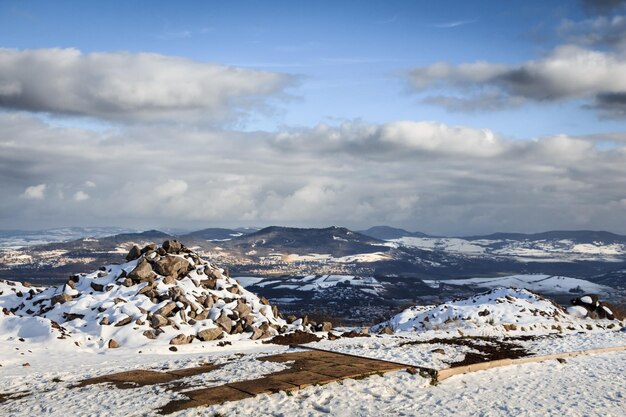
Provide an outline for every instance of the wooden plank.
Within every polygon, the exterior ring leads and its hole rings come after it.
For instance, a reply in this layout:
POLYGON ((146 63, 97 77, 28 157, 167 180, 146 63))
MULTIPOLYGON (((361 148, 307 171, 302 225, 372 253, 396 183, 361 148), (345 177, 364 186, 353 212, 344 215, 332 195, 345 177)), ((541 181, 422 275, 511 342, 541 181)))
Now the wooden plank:
POLYGON ((277 374, 272 376, 272 378, 280 380, 286 382, 295 386, 300 389, 313 385, 321 384, 325 384, 337 380, 335 377, 324 375, 318 373, 307 371, 295 371, 297 372, 292 372, 277 374))
POLYGON ((368 371, 359 368, 346 365, 339 365, 329 364, 326 366, 317 368, 314 372, 329 376, 334 377, 338 379, 358 377, 368 375, 376 371, 368 371))
POLYGON ((299 387, 286 381, 282 380, 276 376, 272 376, 253 380, 242 381, 228 384, 226 385, 228 386, 252 395, 271 394, 283 391, 293 391, 298 389, 299 387))
POLYGON ((437 371, 437 380, 442 381, 452 376, 462 374, 504 366, 525 364, 526 363, 534 363, 561 358, 612 352, 621 351, 626 351, 626 346, 617 346, 613 347, 601 348, 578 351, 544 355, 532 356, 522 358, 497 360, 476 364, 445 369, 437 371))
POLYGON ((224 403, 230 401, 236 401, 253 397, 252 395, 237 389, 226 385, 207 388, 184 392, 182 394, 186 395, 192 400, 204 406, 224 403))
POLYGON ((156 371, 144 370, 135 370, 131 371, 127 371, 84 380, 75 387, 82 387, 94 384, 105 383, 111 383, 115 384, 117 388, 124 389, 132 388, 139 386, 151 385, 165 383, 169 382, 178 378, 177 376, 166 373, 156 371))
POLYGON ((313 360, 324 361, 337 356, 338 354, 332 352, 312 350, 307 351, 293 352, 275 355, 260 357, 258 359, 263 361, 276 362, 285 362, 299 360, 305 360, 309 359, 313 360))

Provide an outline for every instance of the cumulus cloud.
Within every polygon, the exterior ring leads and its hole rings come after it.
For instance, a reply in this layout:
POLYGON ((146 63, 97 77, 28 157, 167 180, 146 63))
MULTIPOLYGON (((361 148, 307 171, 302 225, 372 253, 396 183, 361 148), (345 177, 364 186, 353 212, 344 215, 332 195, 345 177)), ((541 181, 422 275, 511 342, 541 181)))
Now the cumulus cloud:
POLYGON ((306 226, 341 224, 356 228, 385 223, 433 233, 478 233, 499 230, 527 231, 558 228, 608 229, 624 233, 626 160, 626 139, 618 135, 598 135, 578 138, 565 135, 511 141, 487 129, 449 125, 428 121, 403 121, 379 125, 353 122, 337 126, 320 125, 314 128, 252 133, 176 127, 136 126, 121 131, 102 132, 52 127, 33 117, 0 114, 0 186, 7 198, 0 200, 0 227, 46 227, 50 218, 56 222, 87 225, 102 224, 141 227, 166 226, 196 228, 212 226, 288 224, 306 226), (74 206, 68 216, 67 201, 49 192, 44 205, 34 205, 19 197, 35 183, 52 189, 76 187, 76 178, 92 178, 98 187, 89 188, 89 198, 74 206))
POLYGON ((577 99, 593 99, 605 95, 626 92, 626 56, 616 53, 591 50, 572 45, 565 45, 557 48, 543 59, 529 61, 520 65, 503 65, 484 62, 456 65, 440 63, 414 69, 409 74, 409 79, 412 89, 418 92, 440 88, 451 88, 460 90, 467 95, 462 99, 445 96, 438 96, 427 98, 427 102, 449 107, 453 110, 461 110, 473 103, 486 109, 494 109, 498 106, 511 106, 530 101, 538 102, 577 99))
POLYGON ((40 185, 31 186, 27 187, 24 192, 23 191, 22 197, 28 199, 41 200, 45 198, 45 191, 48 185, 44 184, 38 184, 40 185))
POLYGON ((34 49, 30 50, 0 49, 0 107, 29 111, 88 116, 117 121, 132 121, 222 122, 257 108, 262 107, 269 96, 281 94, 294 79, 287 75, 200 62, 178 57, 146 53, 117 52, 113 53, 83 53, 75 49, 34 49))

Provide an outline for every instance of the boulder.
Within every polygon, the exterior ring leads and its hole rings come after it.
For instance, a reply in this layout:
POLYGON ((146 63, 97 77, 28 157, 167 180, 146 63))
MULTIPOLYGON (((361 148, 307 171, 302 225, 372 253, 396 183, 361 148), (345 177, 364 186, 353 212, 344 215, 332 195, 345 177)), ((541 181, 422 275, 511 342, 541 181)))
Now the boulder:
POLYGON ((199 313, 196 313, 195 320, 199 321, 204 320, 205 320, 208 318, 209 312, 208 310, 203 310, 199 313))
POLYGON ((252 308, 246 303, 240 299, 239 298, 236 308, 233 310, 238 313, 239 317, 245 317, 251 314, 252 312, 252 308))
POLYGON ((163 276, 172 276, 178 279, 180 277, 186 274, 190 270, 191 266, 187 260, 178 256, 167 255, 156 261, 153 265, 154 271, 163 276))
POLYGON ((179 334, 170 340, 169 344, 174 345, 190 344, 194 337, 194 336, 182 334, 179 334))
POLYGON ((215 327, 217 328, 212 328, 204 329, 198 332, 196 337, 201 340, 204 341, 208 341, 215 340, 222 336, 223 330, 220 328, 215 327))
POLYGON ((158 333, 155 330, 151 329, 143 332, 143 336, 144 336, 149 339, 155 339, 158 337, 158 333))
POLYGON ((72 296, 69 295, 65 293, 62 293, 51 298, 51 305, 60 304, 64 304, 64 303, 73 299, 72 296))
POLYGON ((95 290, 96 291, 102 292, 104 289, 104 285, 99 284, 92 282, 90 284, 91 288, 95 290))
POLYGON ((251 340, 256 340, 260 339, 264 337, 267 337, 264 331, 259 328, 254 328, 251 336, 251 340))
POLYGON ((130 323, 132 320, 133 319, 129 316, 126 316, 121 320, 117 322, 114 326, 116 327, 120 327, 130 323))
POLYGON ((156 276, 149 262, 144 258, 138 262, 136 267, 129 273, 128 273, 127 277, 136 282, 153 281, 156 276))
POLYGON ((108 348, 112 349, 117 348, 119 348, 120 345, 119 344, 116 340, 112 339, 110 339, 108 343, 108 348))
POLYGON ((182 244, 176 240, 167 240, 163 242, 162 247, 167 253, 172 253, 176 254, 180 252, 182 249, 182 244))
POLYGON ((155 244, 149 244, 142 248, 141 250, 141 254, 144 254, 148 252, 154 251, 157 249, 157 245, 155 244))
POLYGON ((127 261, 131 261, 137 259, 141 256, 142 253, 140 248, 136 245, 134 245, 130 250, 127 255, 126 258, 127 261))
POLYGON ((220 317, 214 322, 218 325, 227 333, 230 333, 232 329, 232 325, 233 325, 232 321, 223 311, 220 317))
POLYGON ((176 303, 171 301, 164 306, 160 308, 160 309, 156 311, 156 315, 160 315, 166 317, 176 308, 176 303))
POLYGON ((150 321, 151 327, 156 328, 167 325, 168 324, 168 320, 166 318, 159 314, 155 314, 150 317, 150 321))

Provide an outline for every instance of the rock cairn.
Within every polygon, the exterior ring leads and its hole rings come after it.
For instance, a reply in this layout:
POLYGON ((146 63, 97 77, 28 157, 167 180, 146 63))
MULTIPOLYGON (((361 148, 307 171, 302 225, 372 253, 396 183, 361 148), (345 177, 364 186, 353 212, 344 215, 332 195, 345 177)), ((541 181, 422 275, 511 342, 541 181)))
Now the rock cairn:
POLYGON ((138 334, 145 340, 164 339, 173 345, 188 344, 195 340, 208 341, 239 335, 254 340, 267 338, 295 331, 310 331, 312 327, 305 318, 283 320, 275 307, 265 299, 246 290, 223 270, 202 259, 199 255, 175 240, 166 240, 160 247, 153 243, 144 247, 132 246, 126 257, 126 264, 104 266, 94 273, 74 275, 62 286, 25 294, 21 303, 11 311, 18 315, 41 316, 87 333, 101 335, 103 345, 113 348, 135 341, 138 334))

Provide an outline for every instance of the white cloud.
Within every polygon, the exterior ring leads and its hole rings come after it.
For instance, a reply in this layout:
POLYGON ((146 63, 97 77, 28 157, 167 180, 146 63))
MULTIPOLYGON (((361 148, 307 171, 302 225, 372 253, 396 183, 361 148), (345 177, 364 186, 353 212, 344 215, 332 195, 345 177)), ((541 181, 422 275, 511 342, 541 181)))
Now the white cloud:
POLYGON ((177 180, 171 179, 160 185, 156 187, 156 191, 158 196, 165 199, 180 196, 186 192, 188 188, 188 184, 182 180, 177 180))
POLYGON ((96 183, 95 183, 92 181, 86 180, 88 181, 85 181, 84 185, 89 188, 93 188, 96 187, 96 183))
MULTIPOLYGON (((626 91, 626 56, 619 53, 586 49, 572 45, 565 45, 557 48, 543 59, 533 60, 517 65, 506 65, 483 62, 455 65, 440 63, 414 69, 409 74, 409 79, 412 89, 419 92, 434 89, 455 89, 466 94, 462 99, 439 94, 433 97, 426 97, 425 102, 447 106, 454 110, 466 110, 472 106, 489 110, 519 105, 525 101, 551 101, 600 98, 612 93, 621 93, 626 91)), ((606 99, 603 104, 608 106, 606 99)))
POLYGON ((73 195, 73 199, 78 202, 84 201, 89 199, 90 197, 88 194, 82 191, 78 191, 73 195))
POLYGON ((47 186, 46 184, 38 184, 40 185, 30 186, 26 188, 22 195, 23 198, 30 199, 41 200, 45 198, 45 193, 47 186))
POLYGON ((231 67, 200 62, 178 57, 155 54, 122 52, 110 53, 82 53, 75 49, 34 49, 28 50, 0 49, 0 107, 23 110, 89 116, 118 121, 143 121, 222 122, 250 110, 264 106, 266 97, 282 93, 293 80, 289 75, 231 67))

